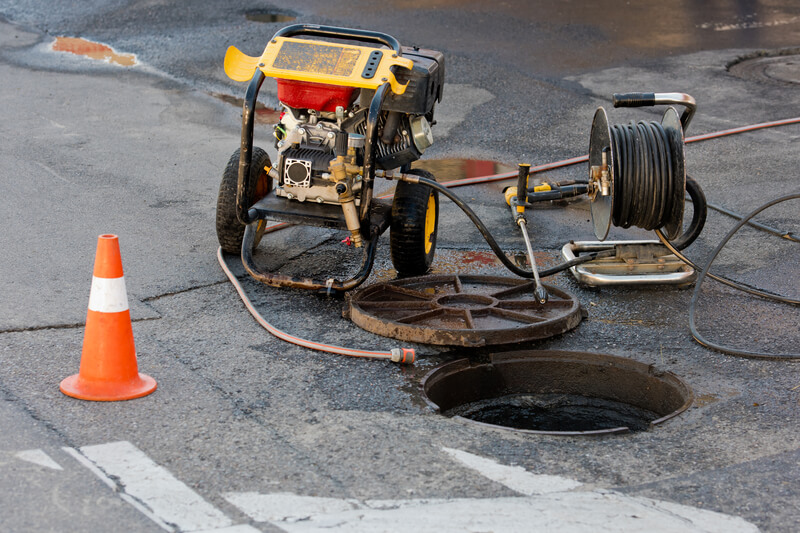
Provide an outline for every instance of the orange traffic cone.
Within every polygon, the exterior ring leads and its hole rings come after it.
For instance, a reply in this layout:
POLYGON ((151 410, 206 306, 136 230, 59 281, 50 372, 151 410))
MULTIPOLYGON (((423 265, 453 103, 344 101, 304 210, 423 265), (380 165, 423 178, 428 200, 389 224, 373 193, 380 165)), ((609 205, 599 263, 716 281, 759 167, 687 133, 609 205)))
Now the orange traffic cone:
POLYGON ((138 372, 135 348, 118 240, 116 235, 99 235, 79 373, 68 377, 61 382, 60 389, 66 395, 84 400, 103 401, 127 400, 144 396, 154 391, 157 385, 154 379, 138 372))

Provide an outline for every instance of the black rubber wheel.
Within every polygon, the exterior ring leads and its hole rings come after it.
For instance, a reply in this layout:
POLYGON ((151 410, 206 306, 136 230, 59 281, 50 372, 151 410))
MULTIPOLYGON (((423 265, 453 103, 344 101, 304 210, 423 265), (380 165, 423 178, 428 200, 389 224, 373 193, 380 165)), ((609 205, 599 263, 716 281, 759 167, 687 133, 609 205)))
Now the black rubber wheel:
MULTIPOLYGON (((438 192, 427 186, 405 182, 398 182, 393 200, 390 233, 390 250, 392 262, 400 277, 414 276, 426 273, 433 262, 435 251, 439 209, 438 192)), ((433 180, 434 176, 430 173, 420 169, 414 169, 409 172, 433 180)))
MULTIPOLYGON (((237 220, 236 199, 240 151, 236 150, 230 158, 224 170, 217 201, 216 218, 216 230, 219 244, 224 252, 235 254, 240 254, 245 227, 237 220)), ((253 147, 250 173, 245 189, 247 197, 253 198, 253 203, 267 195, 272 189, 272 180, 268 173, 271 163, 269 156, 262 148, 253 147)), ((260 219, 254 246, 258 244, 267 222, 260 219)))

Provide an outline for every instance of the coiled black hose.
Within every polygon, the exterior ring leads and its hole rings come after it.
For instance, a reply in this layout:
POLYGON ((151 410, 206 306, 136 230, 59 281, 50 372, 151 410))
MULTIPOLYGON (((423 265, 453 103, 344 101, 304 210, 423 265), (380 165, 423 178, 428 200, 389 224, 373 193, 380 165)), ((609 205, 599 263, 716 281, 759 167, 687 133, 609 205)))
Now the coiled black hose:
POLYGON ((699 236, 703 229, 707 218, 708 205, 705 195, 696 180, 687 175, 686 180, 686 193, 688 194, 693 206, 692 220, 684 233, 679 237, 671 242, 673 246, 679 250, 683 250, 687 247, 699 236))
POLYGON ((678 162, 675 156, 675 145, 680 142, 677 131, 665 129, 659 122, 639 121, 611 126, 611 149, 614 156, 614 191, 612 219, 615 226, 626 228, 634 226, 649 230, 659 229, 669 223, 674 210, 674 202, 683 200, 683 193, 677 199, 674 192, 679 185, 683 189, 683 184, 676 183, 681 177, 678 171, 678 162))

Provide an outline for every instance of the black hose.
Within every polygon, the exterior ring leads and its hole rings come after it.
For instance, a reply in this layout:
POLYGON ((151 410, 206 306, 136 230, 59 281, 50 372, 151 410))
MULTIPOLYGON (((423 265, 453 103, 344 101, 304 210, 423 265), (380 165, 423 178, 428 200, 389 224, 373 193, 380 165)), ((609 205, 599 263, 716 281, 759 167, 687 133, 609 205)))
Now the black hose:
MULTIPOLYGON (((757 229, 791 241, 800 243, 800 239, 792 232, 771 227, 761 223, 755 222, 751 220, 747 224, 752 227, 757 229)), ((742 216, 721 206, 708 202, 707 207, 737 220, 741 220, 742 216)))
MULTIPOLYGON (((777 360, 800 359, 800 354, 774 354, 741 350, 736 349, 717 344, 706 339, 696 330, 695 319, 696 304, 699 296, 702 283, 707 275, 715 279, 719 278, 708 273, 711 265, 724 247, 738 230, 757 214, 766 209, 781 202, 800 198, 800 193, 794 193, 777 198, 759 207, 746 216, 731 229, 712 254, 705 268, 701 270, 693 294, 689 309, 689 323, 691 332, 695 340, 704 347, 731 355, 752 358, 777 360)), ((758 295, 768 299, 785 303, 800 305, 800 300, 770 294, 758 290, 758 295)), ((735 288, 739 288, 737 283, 725 283, 735 288)), ((746 292, 753 293, 753 289, 747 288, 746 292)))
POLYGON ((703 229, 707 218, 707 212, 708 206, 705 195, 696 180, 687 175, 686 182, 686 192, 688 193, 693 205, 693 211, 691 223, 685 232, 678 238, 672 241, 673 246, 679 250, 682 250, 689 246, 699 236, 703 229))
POLYGON ((634 226, 649 230, 659 229, 671 222, 676 200, 683 201, 683 190, 677 199, 674 192, 679 185, 682 189, 683 184, 678 182, 683 178, 679 175, 679 162, 675 158, 674 135, 657 122, 638 121, 623 125, 611 125, 611 149, 614 156, 614 190, 612 219, 615 226, 626 228, 634 226))
MULTIPOLYGON (((486 226, 467 204, 446 187, 433 180, 419 176, 415 176, 408 181, 421 183, 438 191, 449 199, 464 212, 477 228, 489 246, 505 267, 513 273, 524 278, 533 278, 533 272, 521 268, 516 265, 507 257, 486 226)), ((598 258, 614 256, 616 251, 612 249, 588 254, 539 272, 539 277, 547 277, 568 269, 576 265, 591 261, 598 258)))

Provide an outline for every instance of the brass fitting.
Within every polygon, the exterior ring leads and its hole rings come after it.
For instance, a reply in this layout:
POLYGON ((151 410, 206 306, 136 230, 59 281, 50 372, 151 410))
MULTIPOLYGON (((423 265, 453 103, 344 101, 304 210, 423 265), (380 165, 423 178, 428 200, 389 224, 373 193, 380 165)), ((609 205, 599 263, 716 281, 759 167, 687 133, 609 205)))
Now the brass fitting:
POLYGON ((336 190, 339 195, 339 200, 341 204, 347 228, 351 233, 351 241, 355 247, 362 247, 362 238, 360 232, 360 223, 357 209, 355 205, 355 198, 350 187, 345 182, 341 182, 336 185, 336 190))

